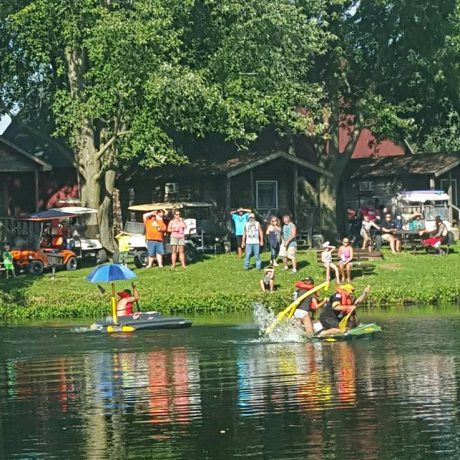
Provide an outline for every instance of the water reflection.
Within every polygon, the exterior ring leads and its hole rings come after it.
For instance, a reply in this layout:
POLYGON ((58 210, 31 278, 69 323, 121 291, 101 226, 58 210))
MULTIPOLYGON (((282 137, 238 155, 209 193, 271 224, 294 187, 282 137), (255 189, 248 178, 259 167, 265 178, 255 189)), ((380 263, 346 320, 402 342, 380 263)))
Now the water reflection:
POLYGON ((92 459, 157 458, 259 458, 366 459, 460 458, 458 413, 460 369, 457 357, 460 347, 457 332, 460 320, 442 322, 429 320, 410 328, 403 319, 391 324, 380 339, 348 343, 261 343, 254 340, 257 335, 255 329, 228 327, 195 327, 188 336, 173 334, 136 336, 129 340, 96 336, 78 341, 58 332, 51 342, 45 331, 32 331, 25 341, 11 331, 0 331, 4 346, 0 351, 0 458, 85 458, 92 459))
POLYGON ((291 344, 290 348, 285 345, 270 345, 262 347, 252 347, 240 350, 237 357, 238 380, 238 403, 242 417, 266 412, 270 404, 272 411, 284 411, 287 406, 296 405, 301 412, 312 410, 325 410, 331 407, 340 408, 353 406, 356 402, 356 367, 354 350, 346 343, 338 343, 332 345, 319 343, 291 344))

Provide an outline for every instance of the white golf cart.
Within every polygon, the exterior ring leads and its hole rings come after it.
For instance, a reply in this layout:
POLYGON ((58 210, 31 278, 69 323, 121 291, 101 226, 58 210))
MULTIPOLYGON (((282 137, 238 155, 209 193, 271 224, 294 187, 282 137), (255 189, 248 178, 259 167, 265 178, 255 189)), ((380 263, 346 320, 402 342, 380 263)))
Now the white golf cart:
POLYGON ((451 222, 449 222, 450 198, 448 194, 442 191, 434 190, 421 190, 417 191, 404 191, 400 193, 393 199, 394 205, 395 213, 402 218, 403 224, 406 227, 412 216, 416 213, 420 213, 425 223, 425 228, 430 231, 435 230, 435 217, 439 215, 450 231, 452 228, 451 222))
POLYGON ((105 263, 108 259, 107 254, 100 240, 99 228, 93 228, 88 225, 89 216, 97 214, 97 210, 90 208, 75 206, 68 206, 51 209, 54 211, 68 213, 77 216, 70 220, 70 242, 73 249, 79 258, 90 258, 96 261, 96 263, 105 263))
MULTIPOLYGON (((143 213, 162 209, 169 213, 176 209, 180 209, 185 223, 187 224, 185 243, 185 254, 187 263, 193 262, 197 256, 197 252, 222 252, 226 250, 226 236, 225 231, 215 224, 210 211, 215 207, 212 203, 200 202, 164 202, 130 206, 128 210, 132 212, 143 213)), ((143 222, 135 221, 127 221, 124 227, 124 231, 130 235, 129 244, 130 254, 133 254, 135 266, 140 268, 146 265, 147 261, 147 256, 144 227, 143 222)), ((165 242, 165 255, 168 256, 171 252, 168 236, 165 242)))

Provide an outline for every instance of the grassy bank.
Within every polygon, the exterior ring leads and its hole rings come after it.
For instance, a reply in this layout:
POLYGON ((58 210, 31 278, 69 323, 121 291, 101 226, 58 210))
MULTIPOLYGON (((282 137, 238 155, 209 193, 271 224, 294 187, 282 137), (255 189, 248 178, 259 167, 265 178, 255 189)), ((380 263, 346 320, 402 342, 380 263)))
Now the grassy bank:
MULTIPOLYGON (((156 310, 165 313, 201 313, 244 311, 250 310, 255 301, 263 301, 279 310, 288 304, 293 288, 293 282, 309 274, 319 282, 322 278, 322 270, 315 260, 315 252, 306 251, 299 254, 299 273, 295 274, 277 269, 276 282, 278 288, 275 294, 264 294, 260 292, 258 284, 262 274, 253 269, 247 272, 242 271, 242 262, 232 254, 217 256, 208 256, 184 270, 180 268, 173 270, 167 267, 163 269, 138 270, 137 283, 141 293, 141 309, 146 310, 156 310)), ((375 261, 376 267, 374 274, 356 278, 353 282, 359 290, 369 283, 372 288, 369 300, 372 305, 403 305, 409 303, 431 304, 442 303, 460 303, 460 284, 457 276, 460 268, 459 244, 456 253, 443 257, 422 254, 414 256, 408 253, 393 255, 385 251, 385 259, 375 261)), ((72 272, 57 272, 54 281, 49 273, 39 277, 22 275, 15 280, 0 279, 0 318, 7 320, 38 319, 76 317, 105 317, 109 312, 107 297, 102 295, 94 284, 89 283, 84 279, 91 268, 85 268, 72 272)), ((120 290, 128 287, 128 283, 118 282, 117 286, 120 290)), ((264 252, 263 259, 268 260, 268 254, 264 252)))

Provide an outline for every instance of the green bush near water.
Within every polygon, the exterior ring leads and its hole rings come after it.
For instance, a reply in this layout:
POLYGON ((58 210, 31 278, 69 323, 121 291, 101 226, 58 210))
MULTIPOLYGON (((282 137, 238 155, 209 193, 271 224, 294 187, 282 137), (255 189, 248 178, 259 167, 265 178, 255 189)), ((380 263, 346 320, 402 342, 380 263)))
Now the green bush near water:
MULTIPOLYGON (((276 279, 277 291, 271 295, 260 292, 259 283, 262 273, 255 270, 243 271, 242 262, 233 255, 207 256, 184 270, 180 267, 173 270, 169 267, 137 270, 142 310, 155 310, 166 314, 175 313, 188 314, 222 312, 240 312, 249 311, 255 302, 263 302, 276 310, 284 308, 290 301, 294 282, 307 275, 313 276, 318 283, 323 279, 322 268, 316 262, 315 251, 304 251, 299 254, 299 272, 295 274, 277 268, 276 279)), ((385 250, 384 258, 372 261, 376 266, 374 273, 363 277, 358 276, 353 280, 358 292, 368 283, 372 288, 369 298, 369 306, 389 305, 455 303, 460 303, 460 284, 458 280, 460 265, 459 244, 456 253, 441 257, 425 254, 402 253, 394 255, 385 250)), ((85 268, 72 272, 59 271, 53 281, 49 273, 42 276, 22 275, 15 280, 1 278, 0 283, 0 318, 7 321, 16 321, 30 319, 72 318, 85 317, 103 317, 111 313, 107 294, 103 296, 95 285, 84 280, 91 268, 85 268)), ((129 282, 116 282, 118 291, 129 286, 129 282)), ((268 259, 268 254, 264 252, 263 259, 268 259)), ((108 292, 111 285, 106 285, 108 292)))

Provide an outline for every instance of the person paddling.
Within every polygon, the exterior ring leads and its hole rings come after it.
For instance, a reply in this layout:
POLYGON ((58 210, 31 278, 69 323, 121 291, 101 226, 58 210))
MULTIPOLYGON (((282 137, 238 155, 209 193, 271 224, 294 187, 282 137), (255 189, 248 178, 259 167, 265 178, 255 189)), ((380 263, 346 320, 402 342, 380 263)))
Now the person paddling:
POLYGON ((139 301, 140 296, 136 285, 133 282, 132 287, 133 291, 126 289, 117 293, 119 299, 117 303, 117 317, 126 316, 132 316, 134 312, 133 311, 133 304, 139 301))
MULTIPOLYGON (((314 294, 307 296, 300 304, 295 311, 294 316, 302 325, 307 333, 308 334, 313 334, 313 328, 312 317, 316 311, 324 305, 325 301, 319 301, 317 296, 314 292, 314 294)), ((295 283, 296 289, 293 296, 293 300, 295 300, 315 287, 313 278, 308 276, 302 280, 295 283)))
POLYGON ((328 334, 332 334, 342 332, 339 327, 340 321, 343 318, 350 313, 350 316, 347 326, 354 327, 358 325, 358 321, 355 313, 354 313, 357 306, 364 301, 370 289, 370 285, 366 287, 361 295, 355 300, 352 294, 353 294, 355 289, 351 284, 347 283, 346 284, 338 285, 335 293, 331 296, 322 310, 319 318, 322 328, 321 335, 328 334))

